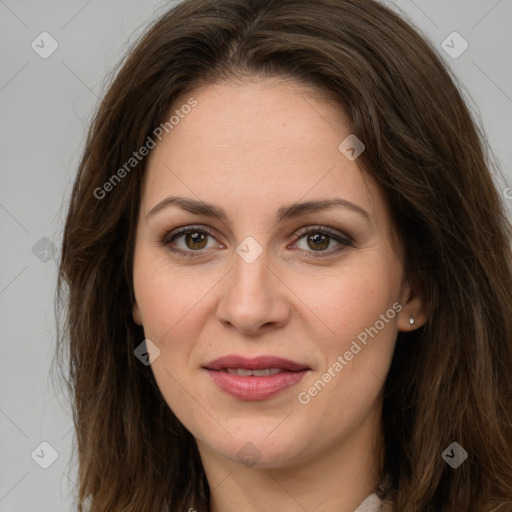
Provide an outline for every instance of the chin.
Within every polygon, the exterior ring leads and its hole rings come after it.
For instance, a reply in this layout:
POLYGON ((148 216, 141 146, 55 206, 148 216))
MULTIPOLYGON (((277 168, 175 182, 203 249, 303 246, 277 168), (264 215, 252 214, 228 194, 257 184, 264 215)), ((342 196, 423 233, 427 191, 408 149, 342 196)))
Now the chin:
POLYGON ((274 431, 269 435, 266 423, 260 427, 252 421, 250 425, 240 426, 237 432, 233 433, 233 437, 223 436, 223 440, 203 438, 202 445, 206 444, 208 448, 235 462, 251 468, 276 468, 300 462, 311 443, 303 438, 299 439, 289 431, 284 429, 278 433, 276 427, 280 422, 274 423, 274 431))

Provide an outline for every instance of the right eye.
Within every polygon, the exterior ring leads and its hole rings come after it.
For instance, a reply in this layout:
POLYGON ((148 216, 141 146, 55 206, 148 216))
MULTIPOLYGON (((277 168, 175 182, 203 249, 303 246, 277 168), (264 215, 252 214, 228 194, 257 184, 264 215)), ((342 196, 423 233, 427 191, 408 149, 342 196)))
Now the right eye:
POLYGON ((173 252, 183 256, 190 257, 200 256, 199 255, 193 254, 209 248, 208 245, 208 237, 213 237, 213 232, 208 228, 204 226, 199 227, 189 226, 167 233, 161 241, 161 244, 173 252), (178 240, 181 242, 181 246, 175 242, 178 240))

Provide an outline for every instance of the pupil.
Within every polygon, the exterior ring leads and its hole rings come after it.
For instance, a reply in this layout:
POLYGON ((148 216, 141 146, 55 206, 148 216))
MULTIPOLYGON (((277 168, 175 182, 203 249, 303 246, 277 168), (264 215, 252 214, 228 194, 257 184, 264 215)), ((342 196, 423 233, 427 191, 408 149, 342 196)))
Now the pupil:
POLYGON ((188 236, 191 241, 193 245, 199 245, 205 239, 205 235, 204 234, 195 232, 196 233, 189 233, 188 236))
POLYGON ((328 237, 324 235, 318 233, 309 237, 309 240, 314 242, 313 243, 315 248, 325 249, 328 245, 328 237), (327 244, 326 242, 327 239, 327 244))

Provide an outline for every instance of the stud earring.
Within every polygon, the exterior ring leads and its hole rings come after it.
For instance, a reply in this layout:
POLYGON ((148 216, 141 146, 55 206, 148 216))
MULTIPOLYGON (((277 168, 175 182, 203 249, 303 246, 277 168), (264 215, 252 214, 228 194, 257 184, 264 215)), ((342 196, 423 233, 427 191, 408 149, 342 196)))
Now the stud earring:
POLYGON ((410 325, 413 325, 415 323, 414 316, 411 315, 409 321, 410 325))

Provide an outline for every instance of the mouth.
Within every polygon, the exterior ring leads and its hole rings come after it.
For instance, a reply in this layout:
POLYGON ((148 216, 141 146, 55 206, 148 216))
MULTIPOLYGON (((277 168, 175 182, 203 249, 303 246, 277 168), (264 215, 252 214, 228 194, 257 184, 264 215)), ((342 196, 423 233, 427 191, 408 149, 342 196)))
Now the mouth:
POLYGON ((244 368, 223 368, 218 371, 224 371, 232 375, 237 375, 245 377, 249 376, 253 376, 260 377, 274 375, 289 370, 284 370, 280 368, 270 368, 255 370, 244 368))
POLYGON ((227 355, 209 362, 205 367, 207 369, 217 371, 239 370, 255 372, 254 375, 258 376, 258 371, 271 371, 278 374, 278 371, 301 371, 311 369, 307 366, 292 360, 273 356, 261 356, 254 358, 248 358, 236 355, 227 355))
POLYGON ((271 356, 262 356, 255 358, 247 358, 236 355, 229 355, 211 361, 203 367, 208 372, 214 383, 224 392, 236 398, 244 400, 263 400, 271 397, 298 383, 311 368, 306 365, 287 359, 271 356))

